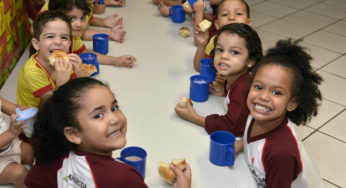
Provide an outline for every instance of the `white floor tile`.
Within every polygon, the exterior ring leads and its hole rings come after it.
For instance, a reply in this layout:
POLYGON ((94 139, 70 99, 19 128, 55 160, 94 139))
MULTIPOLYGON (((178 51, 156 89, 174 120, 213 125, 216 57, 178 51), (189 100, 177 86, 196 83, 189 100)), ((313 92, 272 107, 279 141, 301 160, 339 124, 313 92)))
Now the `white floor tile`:
POLYGON ((252 10, 266 14, 271 16, 278 17, 282 17, 298 10, 298 9, 285 6, 275 3, 267 1, 261 3, 259 3, 251 7, 252 9, 252 10))
POLYGON ((327 0, 324 2, 331 4, 339 6, 342 6, 346 8, 346 1, 344 0, 327 0))
POLYGON ((346 21, 339 21, 323 29, 324 30, 334 33, 341 35, 346 37, 346 21))
POLYGON ((297 133, 300 140, 304 139, 306 137, 315 130, 311 128, 306 126, 301 125, 299 126, 295 126, 294 128, 297 133))
POLYGON ((326 186, 326 188, 339 188, 339 186, 336 186, 326 181, 324 181, 324 182, 326 186))
POLYGON ((335 18, 341 19, 345 17, 346 17, 346 11, 345 7, 331 4, 324 2, 317 4, 310 7, 305 10, 308 10, 314 12, 318 14, 327 16, 335 18))
POLYGON ((315 68, 313 69, 318 69, 335 59, 341 56, 341 54, 324 49, 315 46, 310 44, 305 43, 304 40, 303 41, 301 44, 302 46, 306 47, 307 52, 311 55, 313 59, 312 58, 311 65, 315 68))
POLYGON ((323 0, 269 0, 283 5, 286 5, 296 8, 300 9, 305 8, 309 6, 318 3, 316 2, 320 2, 323 0))
POLYGON ((346 51, 346 37, 344 37, 325 31, 319 31, 317 32, 312 34, 306 37, 304 41, 307 43, 313 44, 322 48, 330 50, 336 52, 341 53, 345 53, 346 51))
POLYGON ((324 132, 330 135, 346 142, 346 128, 345 124, 346 116, 346 111, 344 111, 321 128, 319 131, 324 132))
POLYGON ((315 13, 303 10, 287 16, 282 19, 287 20, 296 23, 311 27, 312 28, 315 30, 331 24, 337 21, 337 19, 336 18, 332 18, 325 16, 320 15, 315 13))
MULTIPOLYGON (((263 0, 246 0, 246 2, 247 2, 249 6, 251 6, 258 3, 265 1, 263 0)), ((250 9, 251 9, 251 8, 250 7, 250 9)))
POLYGON ((319 70, 318 72, 322 77, 324 80, 321 85, 320 88, 324 98, 328 98, 327 99, 339 104, 346 106, 345 87, 346 89, 346 79, 344 79, 326 72, 324 71, 319 70))
MULTIPOLYGON (((346 56, 342 56, 341 58, 337 59, 331 63, 324 67, 323 66, 323 70, 325 70, 326 71, 340 76, 346 78, 346 56)), ((345 91, 346 93, 346 90, 345 91)))
POLYGON ((330 137, 318 132, 316 132, 311 136, 306 139, 303 143, 304 147, 320 174, 322 178, 327 180, 341 187, 346 187, 346 179, 343 177, 346 177, 346 170, 345 166, 346 162, 346 144, 342 142, 330 137))
MULTIPOLYGON (((318 110, 318 112, 317 116, 313 117, 312 118, 310 122, 307 122, 307 125, 312 128, 317 129, 327 122, 329 120, 334 117, 342 111, 345 107, 339 104, 337 104, 326 99, 323 99, 321 104, 318 110)), ((323 93, 322 94, 323 96, 323 93)))
POLYGON ((268 49, 274 47, 276 43, 278 40, 287 39, 287 37, 283 36, 276 35, 276 34, 259 29, 256 29, 261 40, 262 44, 263 53, 265 54, 268 49))
POLYGON ((255 11, 251 11, 252 27, 255 28, 256 28, 263 25, 273 21, 273 20, 277 19, 277 18, 255 11))
POLYGON ((280 19, 260 27, 260 29, 271 32, 288 37, 291 37, 295 39, 301 38, 316 30, 312 28, 302 24, 299 24, 292 22, 280 19))

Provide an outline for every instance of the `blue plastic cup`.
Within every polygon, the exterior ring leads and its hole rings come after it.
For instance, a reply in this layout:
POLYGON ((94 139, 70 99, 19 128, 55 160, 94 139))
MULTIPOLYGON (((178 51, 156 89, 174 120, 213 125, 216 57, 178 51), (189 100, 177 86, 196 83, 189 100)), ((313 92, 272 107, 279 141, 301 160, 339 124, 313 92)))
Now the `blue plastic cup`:
POLYGON ((103 54, 107 54, 108 53, 109 43, 108 45, 109 36, 106 34, 101 33, 97 34, 94 34, 93 37, 93 50, 96 52, 103 54))
POLYGON ((87 52, 85 53, 80 54, 80 58, 81 58, 83 63, 87 64, 91 64, 95 66, 97 71, 93 73, 90 75, 88 76, 91 77, 99 73, 99 65, 97 61, 97 55, 94 53, 87 52))
POLYGON ((184 23, 185 19, 185 13, 182 7, 182 5, 176 5, 172 6, 169 10, 169 16, 173 19, 171 20, 175 23, 184 23))
POLYGON ((25 135, 29 138, 32 136, 33 130, 33 125, 36 118, 36 113, 37 115, 38 109, 36 108, 29 108, 25 110, 22 111, 18 108, 15 109, 16 114, 20 115, 16 118, 16 121, 24 121, 24 123, 26 126, 27 127, 23 129, 25 135))
POLYGON ((199 75, 195 75, 190 77, 190 97, 192 101, 199 102, 203 102, 207 100, 208 98, 209 89, 209 85, 208 78, 204 77, 206 76, 199 75))
POLYGON ((120 154, 120 158, 117 158, 117 159, 122 161, 127 164, 132 166, 140 173, 144 180, 145 176, 146 160, 147 154, 145 150, 143 148, 135 146, 131 146, 123 149, 120 154))
POLYGON ((219 166, 233 166, 235 158, 234 147, 235 140, 236 140, 234 135, 228 132, 224 131, 214 131, 210 136, 210 148, 209 159, 212 164, 219 166))
POLYGON ((209 58, 203 58, 205 59, 201 59, 200 64, 200 75, 202 75, 208 78, 208 81, 211 82, 215 80, 216 72, 216 70, 211 67, 211 59, 209 58))
POLYGON ((196 0, 188 0, 189 3, 192 8, 194 4, 194 3, 198 1, 196 0))

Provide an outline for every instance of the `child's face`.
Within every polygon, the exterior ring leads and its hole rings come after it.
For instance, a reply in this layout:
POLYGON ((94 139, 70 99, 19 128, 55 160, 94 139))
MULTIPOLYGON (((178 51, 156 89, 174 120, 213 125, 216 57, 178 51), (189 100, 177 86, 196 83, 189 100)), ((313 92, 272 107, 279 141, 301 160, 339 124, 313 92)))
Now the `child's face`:
POLYGON ((215 24, 216 29, 219 29, 224 26, 228 24, 235 23, 242 23, 246 24, 251 25, 251 18, 250 20, 246 11, 246 7, 244 3, 242 1, 238 0, 227 0, 220 4, 219 7, 218 14, 216 19, 215 24))
POLYGON ((232 34, 227 32, 223 32, 219 36, 215 46, 214 66, 219 74, 225 76, 236 75, 240 75, 248 71, 248 68, 252 66, 252 61, 248 59, 249 53, 244 39, 240 37, 236 34, 232 34))
POLYGON ((70 38, 70 31, 69 27, 67 23, 59 19, 55 19, 55 20, 47 22, 43 27, 39 39, 33 38, 32 41, 33 46, 38 52, 39 50, 39 55, 40 59, 46 62, 48 62, 49 57, 51 53, 55 50, 59 50, 63 51, 68 52, 71 43, 70 38))
POLYGON ((293 96, 292 98, 292 91, 294 78, 293 74, 290 69, 283 67, 279 65, 269 64, 270 65, 265 65, 259 68, 250 87, 250 89, 247 100, 247 105, 252 115, 256 121, 263 122, 271 122, 277 124, 281 123, 285 117, 287 111, 293 111, 297 106, 297 102, 293 96))
POLYGON ((95 87, 88 89, 84 96, 80 99, 80 103, 81 107, 77 115, 77 118, 80 125, 81 129, 78 134, 81 140, 79 148, 83 151, 86 151, 107 156, 111 155, 113 150, 121 148, 125 146, 126 142, 127 121, 126 118, 120 109, 118 109, 118 104, 112 92, 108 88, 104 86, 96 85, 95 87))
POLYGON ((84 11, 75 7, 72 10, 66 14, 70 19, 71 17, 72 35, 73 37, 77 37, 82 35, 87 26, 86 20, 86 16, 84 13, 84 11))

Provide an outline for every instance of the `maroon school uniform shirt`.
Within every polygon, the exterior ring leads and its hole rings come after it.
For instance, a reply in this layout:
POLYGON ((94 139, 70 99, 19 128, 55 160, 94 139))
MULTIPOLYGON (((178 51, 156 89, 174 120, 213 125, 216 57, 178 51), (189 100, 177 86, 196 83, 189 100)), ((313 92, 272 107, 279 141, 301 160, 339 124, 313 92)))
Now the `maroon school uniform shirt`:
POLYGON ((208 115, 205 120, 205 130, 210 134, 216 131, 227 131, 233 133, 237 137, 243 136, 244 131, 247 119, 249 112, 246 102, 248 92, 250 84, 249 81, 250 76, 248 72, 247 72, 242 75, 232 84, 227 92, 226 100, 228 112, 224 115, 220 115, 216 114, 208 115))
POLYGON ((58 160, 46 165, 34 165, 32 169, 29 172, 25 180, 25 185, 29 188, 35 188, 80 187, 96 187, 100 188, 119 187, 144 188, 147 187, 141 175, 137 171, 136 169, 131 166, 121 162, 117 161, 111 157, 84 152, 70 152, 58 160))

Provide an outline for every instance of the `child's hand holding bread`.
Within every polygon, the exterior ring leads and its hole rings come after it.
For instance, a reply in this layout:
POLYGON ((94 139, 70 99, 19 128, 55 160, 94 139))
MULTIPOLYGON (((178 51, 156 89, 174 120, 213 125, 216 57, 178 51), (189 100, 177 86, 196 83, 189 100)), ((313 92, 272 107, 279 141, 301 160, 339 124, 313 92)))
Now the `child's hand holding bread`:
POLYGON ((167 183, 172 184, 175 179, 176 179, 175 187, 184 188, 190 188, 191 184, 191 171, 190 166, 186 163, 185 159, 173 159, 171 163, 161 162, 159 164, 159 173, 161 176, 167 183))

